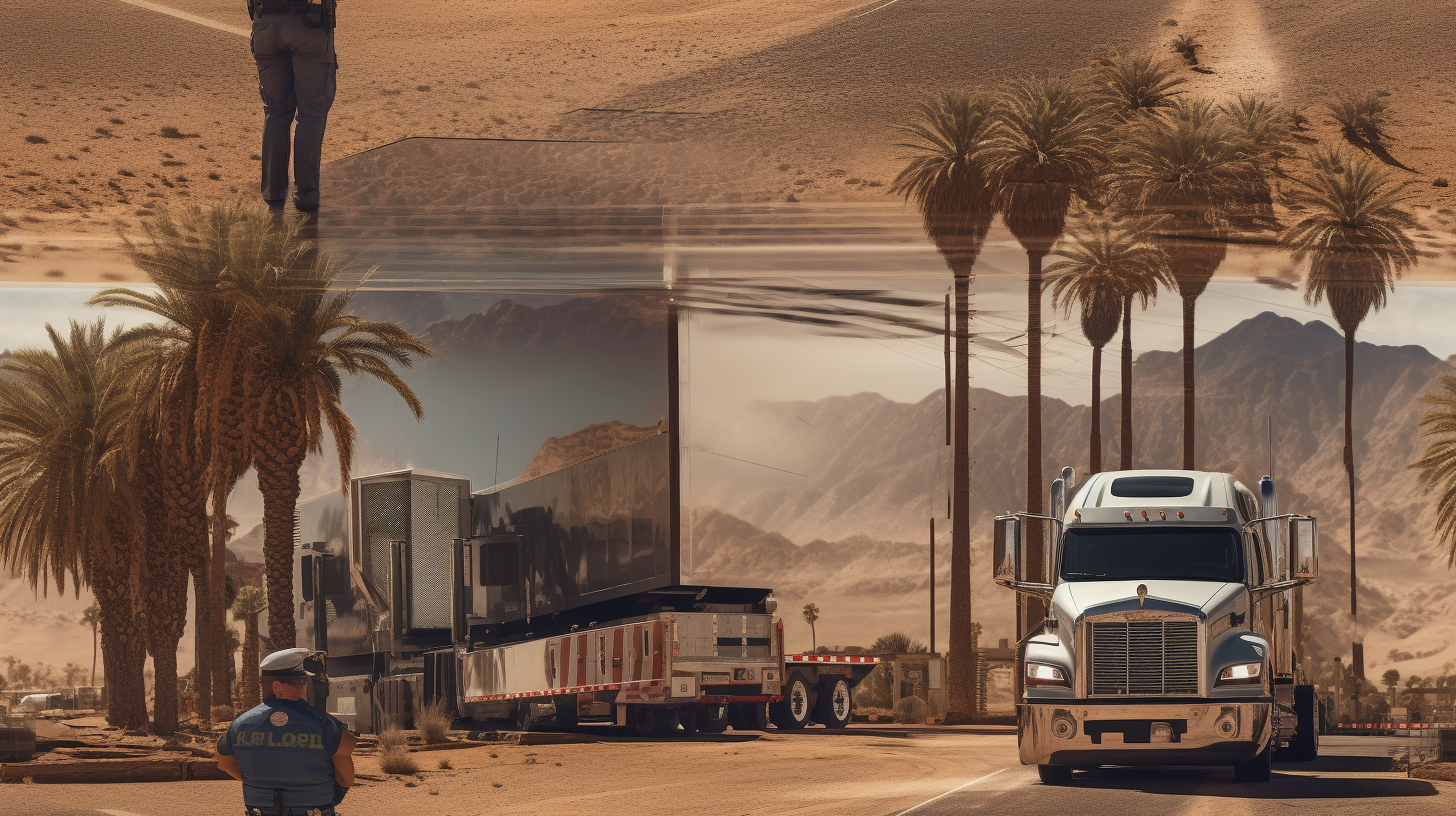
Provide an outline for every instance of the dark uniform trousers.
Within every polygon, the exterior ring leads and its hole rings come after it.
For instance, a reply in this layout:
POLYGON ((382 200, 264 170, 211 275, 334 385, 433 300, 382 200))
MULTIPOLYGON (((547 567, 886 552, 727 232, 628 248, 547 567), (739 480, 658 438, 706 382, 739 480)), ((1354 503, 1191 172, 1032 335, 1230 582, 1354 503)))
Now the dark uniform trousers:
POLYGON ((302 208, 313 208, 319 205, 319 181, 322 145, 327 115, 335 96, 337 63, 331 32, 319 27, 309 27, 303 14, 264 14, 254 19, 251 39, 252 50, 257 66, 265 116, 262 144, 262 196, 272 202, 280 202, 287 197, 290 138, 290 130, 296 115, 297 125, 292 142, 296 204, 302 208))

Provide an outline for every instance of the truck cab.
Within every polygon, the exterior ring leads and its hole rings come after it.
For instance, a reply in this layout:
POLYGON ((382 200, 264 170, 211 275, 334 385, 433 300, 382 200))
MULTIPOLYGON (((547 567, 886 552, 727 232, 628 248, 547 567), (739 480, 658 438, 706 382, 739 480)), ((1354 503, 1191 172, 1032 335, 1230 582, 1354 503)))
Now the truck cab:
POLYGON ((1078 487, 1069 467, 1051 488, 1051 515, 1015 514, 996 518, 993 538, 995 581, 1033 599, 1031 607, 1046 609, 1045 619, 1029 630, 1019 662, 1025 690, 1019 703, 1019 747, 1022 764, 1036 764, 1044 783, 1068 783, 1073 769, 1105 765, 1232 765, 1240 781, 1267 781, 1276 749, 1282 759, 1312 759, 1317 751, 1317 700, 1300 669, 1293 590, 1314 580, 1318 552, 1314 518, 1278 512, 1271 479, 1262 479, 1259 496, 1227 473, 1161 470, 1098 473, 1078 487), (1029 575, 1032 547, 1043 547, 1045 575, 1029 575))

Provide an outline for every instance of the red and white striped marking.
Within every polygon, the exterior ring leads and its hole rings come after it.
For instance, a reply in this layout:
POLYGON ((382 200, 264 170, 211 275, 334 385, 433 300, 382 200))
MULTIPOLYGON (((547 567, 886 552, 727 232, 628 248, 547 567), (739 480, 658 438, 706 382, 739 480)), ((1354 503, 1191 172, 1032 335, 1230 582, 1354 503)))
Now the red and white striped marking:
POLYGON ((643 680, 620 683, 578 686, 569 688, 498 694, 472 697, 466 697, 464 702, 483 702, 529 698, 533 697, 565 695, 605 691, 617 691, 629 686, 636 686, 649 685, 661 682, 656 680, 643 680))
POLYGON ((797 663, 839 663, 866 664, 879 663, 881 658, 853 655, 809 655, 795 654, 786 656, 786 662, 797 663))

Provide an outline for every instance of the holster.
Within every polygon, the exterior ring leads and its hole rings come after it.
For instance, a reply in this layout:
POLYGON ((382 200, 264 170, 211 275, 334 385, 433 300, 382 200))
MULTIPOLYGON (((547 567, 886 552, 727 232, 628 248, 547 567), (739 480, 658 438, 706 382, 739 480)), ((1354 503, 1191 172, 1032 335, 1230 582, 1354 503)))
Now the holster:
POLYGON ((306 20, 309 27, 321 27, 327 31, 333 31, 336 26, 336 0, 323 0, 319 2, 310 2, 307 6, 306 20))

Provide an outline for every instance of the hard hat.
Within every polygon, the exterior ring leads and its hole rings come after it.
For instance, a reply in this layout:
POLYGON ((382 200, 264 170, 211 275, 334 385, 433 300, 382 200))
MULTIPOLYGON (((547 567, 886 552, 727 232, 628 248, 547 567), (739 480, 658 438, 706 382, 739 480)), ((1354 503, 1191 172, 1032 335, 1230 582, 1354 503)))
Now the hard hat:
POLYGON ((265 657, 260 664, 260 672, 263 677, 308 677, 314 675, 304 668, 304 661, 313 654, 312 650, 301 647, 297 647, 274 652, 265 657))

